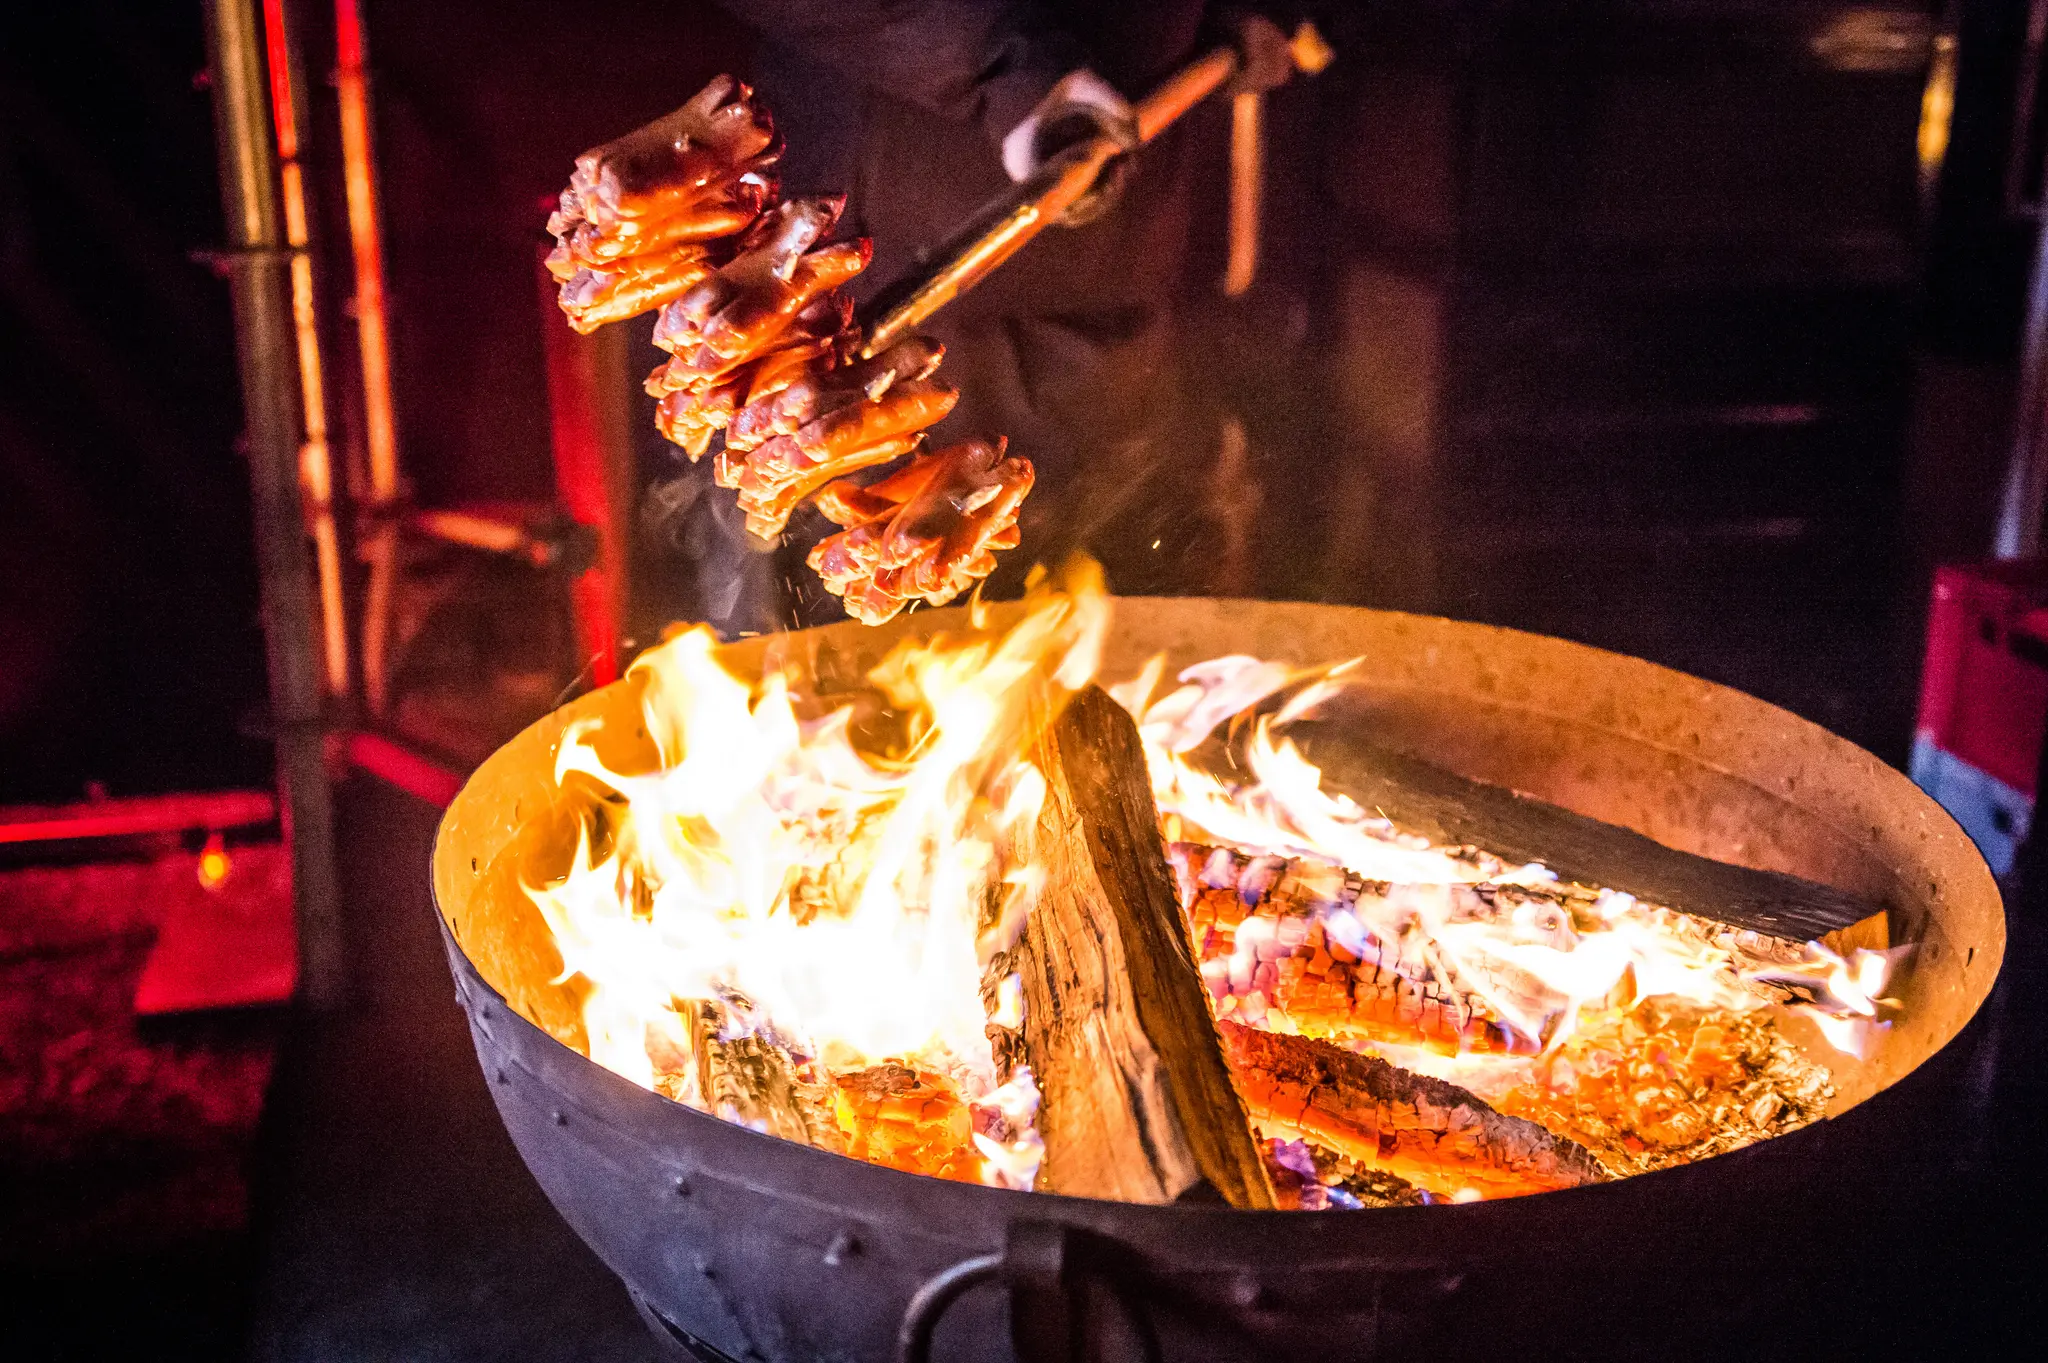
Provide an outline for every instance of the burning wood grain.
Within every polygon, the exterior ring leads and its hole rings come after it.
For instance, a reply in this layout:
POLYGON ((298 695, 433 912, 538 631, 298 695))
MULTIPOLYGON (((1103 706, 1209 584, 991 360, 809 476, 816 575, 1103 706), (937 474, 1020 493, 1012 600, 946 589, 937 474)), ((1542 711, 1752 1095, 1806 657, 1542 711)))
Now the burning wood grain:
POLYGON ((1106 694, 1091 686, 1077 695, 1040 746, 1049 791, 1029 851, 1044 880, 1019 943, 995 962, 993 974, 1022 976, 1021 1048, 1042 1095, 1037 1127, 1046 1147, 1040 1185, 1051 1191, 1143 1202, 1220 1199, 1239 1207, 1272 1207, 1273 1196, 1258 1148, 1221 1055, 1179 919, 1135 724, 1106 694))
POLYGON ((1586 1149, 1530 1120, 1497 1112, 1470 1092, 1323 1041, 1266 1031, 1227 1021, 1218 1024, 1225 1055, 1255 1125, 1265 1136, 1307 1141, 1445 1198, 1511 1196, 1585 1185, 1606 1176, 1586 1149))

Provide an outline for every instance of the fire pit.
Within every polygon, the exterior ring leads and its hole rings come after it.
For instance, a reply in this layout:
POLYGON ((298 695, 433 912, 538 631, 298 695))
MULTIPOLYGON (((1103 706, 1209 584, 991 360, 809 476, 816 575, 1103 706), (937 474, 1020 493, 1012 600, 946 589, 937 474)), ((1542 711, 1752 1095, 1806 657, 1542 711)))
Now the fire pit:
MULTIPOLYGON (((1672 848, 1833 885, 1885 905, 1889 941, 1913 946, 1888 990, 1901 1004, 1888 1035, 1868 1059, 1814 1052, 1833 1074, 1827 1120, 1733 1153, 1611 1183, 1502 1202, 1304 1214, 1060 1197, 919 1177, 744 1129, 636 1086, 585 1057, 582 1005, 528 888, 560 874, 577 847, 581 821, 555 785, 556 750, 570 723, 600 719, 597 748, 647 746, 635 683, 604 688, 535 725, 481 767, 444 819, 433 871, 460 997, 507 1129, 561 1213, 622 1278, 657 1332, 685 1357, 747 1359, 1024 1358, 1349 1359, 1517 1346, 1584 1355, 1721 1330, 1753 1333, 1805 1304, 1797 1266, 1870 1249, 1829 1241, 1826 1229, 1853 1200, 1868 1197, 1887 1134, 1882 1095, 1953 1038, 1988 994, 2004 949, 2003 912, 1987 870, 1960 830, 1901 775, 1846 742, 1757 700, 1638 661, 1510 630, 1348 608, 1232 601, 1118 600, 1102 675, 1128 677, 1161 652, 1172 670, 1226 652, 1310 667, 1355 655, 1341 733, 1646 834, 1672 848)), ((727 665, 758 671, 772 649, 804 653, 822 678, 858 679, 898 639, 962 625, 962 612, 938 610, 870 629, 848 625, 734 646, 727 665)))

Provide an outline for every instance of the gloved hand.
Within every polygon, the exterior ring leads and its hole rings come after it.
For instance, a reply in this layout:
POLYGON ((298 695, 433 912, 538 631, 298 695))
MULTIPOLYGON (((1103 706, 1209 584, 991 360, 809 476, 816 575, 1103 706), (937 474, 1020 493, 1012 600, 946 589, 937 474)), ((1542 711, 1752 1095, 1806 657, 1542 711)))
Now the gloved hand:
MULTIPOLYGON (((1013 181, 1023 182, 1065 149, 1106 135, 1128 151, 1139 146, 1137 123, 1130 103, 1101 77, 1084 68, 1068 73, 1002 140, 1002 164, 1013 181)), ((1075 227, 1098 218, 1112 206, 1128 173, 1128 156, 1118 156, 1106 165, 1088 194, 1071 206, 1059 221, 1075 227)))

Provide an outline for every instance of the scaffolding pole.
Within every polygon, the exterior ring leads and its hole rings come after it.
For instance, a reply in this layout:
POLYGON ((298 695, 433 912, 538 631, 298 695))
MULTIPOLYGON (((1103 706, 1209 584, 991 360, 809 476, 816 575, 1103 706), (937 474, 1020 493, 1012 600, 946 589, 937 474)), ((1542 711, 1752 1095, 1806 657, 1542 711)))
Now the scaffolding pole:
POLYGON ((298 359, 291 272, 295 251, 286 240, 263 62, 264 35, 254 0, 206 0, 209 58, 227 239, 224 257, 229 266, 245 422, 277 769, 292 860, 302 999, 315 1010, 335 1007, 345 990, 346 971, 333 852, 332 810, 326 765, 320 646, 316 623, 317 584, 301 492, 298 359))

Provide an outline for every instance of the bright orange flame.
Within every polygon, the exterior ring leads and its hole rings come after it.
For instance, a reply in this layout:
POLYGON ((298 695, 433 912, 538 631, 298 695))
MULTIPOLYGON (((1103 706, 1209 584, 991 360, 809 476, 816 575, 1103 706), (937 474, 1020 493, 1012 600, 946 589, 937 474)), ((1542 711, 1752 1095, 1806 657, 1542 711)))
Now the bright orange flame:
MULTIPOLYGON (((1040 726, 1096 674, 1110 614, 1098 571, 1085 564, 1033 587, 1011 627, 995 631, 978 605, 967 633, 902 642, 868 673, 869 689, 852 703, 825 710, 796 671, 736 675, 707 629, 682 631, 632 665, 653 757, 631 771, 600 754, 594 720, 571 723, 556 749, 556 783, 590 808, 567 873, 529 891, 581 991, 589 1056, 622 1076, 733 1120, 749 1120, 696 1063, 756 1037, 798 1061, 801 1083, 835 1091, 823 1104, 856 1153, 917 1168, 1028 1189, 1043 1150, 1032 1130, 1038 1096, 1028 1071, 1000 1074, 985 1029, 1019 1024, 1024 1004, 1018 981, 983 978, 1029 915, 1043 872, 1018 855, 1015 833, 1035 823, 1047 785, 1031 758, 1040 726), (894 1066, 899 1088, 875 1079, 894 1066)), ((1248 917, 1202 970, 1221 1015, 1284 1032, 1303 1026, 1255 982, 1309 935, 1345 960, 1394 960, 1484 1005, 1515 1043, 1481 1055, 1372 1044, 1398 1064, 1495 1093, 1524 1080, 1575 1035, 1656 997, 1745 1014, 1777 1004, 1812 1018, 1836 1047, 1862 1055, 1881 1030, 1890 955, 1765 941, 1610 891, 1580 894, 1565 911, 1548 869, 1430 845, 1332 790, 1284 731, 1343 688, 1348 665, 1305 671, 1242 656, 1189 667, 1160 698, 1161 663, 1111 692, 1137 719, 1166 836, 1339 867, 1377 888, 1280 925, 1248 917), (1198 750, 1229 725, 1248 779, 1229 780, 1197 764, 1198 750)))
POLYGON ((210 835, 203 848, 197 863, 197 878, 202 888, 208 891, 217 891, 223 886, 230 874, 232 867, 231 859, 225 848, 223 834, 216 832, 210 835))
MULTIPOLYGON (((1028 758, 1036 726, 1093 674, 1108 615, 1099 575, 1090 564, 1032 592, 1020 620, 1007 631, 908 643, 890 652, 869 677, 888 707, 885 739, 857 738, 853 706, 806 719, 787 675, 772 673, 756 683, 726 671, 709 630, 691 629, 641 656, 630 672, 644 683, 643 717, 661 759, 656 770, 633 775, 612 769, 592 745, 592 724, 571 725, 557 750, 556 779, 605 793, 564 880, 529 891, 553 932, 567 971, 588 983, 584 1013, 592 1059, 650 1088, 658 1077, 649 1049, 688 1058, 693 1000, 719 1000, 743 1035, 767 1033, 839 1075, 891 1062, 947 1077, 965 1101, 1003 1115, 1006 1132, 1028 1115, 1029 1076, 1000 1084, 987 1038, 981 965, 1009 943, 999 935, 1021 918, 1029 881, 1008 876, 1010 830, 1036 818, 1045 782, 1028 758)), ((977 1131, 986 1181, 1028 1186, 1036 1167, 1036 1139, 994 1140, 977 1131)))
MULTIPOLYGON (((1767 947, 1740 933, 1611 891, 1600 892, 1592 921, 1570 924, 1525 904, 1513 912, 1474 917, 1451 887, 1472 883, 1544 885, 1557 877, 1540 863, 1511 868, 1490 857, 1453 856, 1322 786, 1321 773, 1281 731, 1341 692, 1350 663, 1310 671, 1235 655, 1190 667, 1179 675, 1180 687, 1153 701, 1164 669, 1160 659, 1112 694, 1139 719, 1157 802, 1170 836, 1219 843, 1251 853, 1324 859, 1368 881, 1388 882, 1390 892, 1359 901, 1366 916, 1338 908, 1322 926, 1332 940, 1395 942, 1420 936, 1434 973, 1479 997, 1528 1042, 1551 1051, 1573 1034, 1583 1010, 1600 1006, 1623 988, 1636 999, 1675 997, 1700 1007, 1746 1012, 1778 1003, 1813 1020, 1833 1047, 1861 1059, 1888 1025, 1878 1020, 1889 970, 1900 952, 1855 951, 1846 959, 1820 943, 1767 947), (1187 757, 1217 730, 1277 698, 1276 709, 1255 719, 1242 754, 1254 780, 1232 783, 1201 769, 1187 757)), ((1239 932, 1226 973, 1249 974, 1261 945, 1260 932, 1239 932)), ((1235 995, 1220 1001, 1230 1013, 1235 995)))

